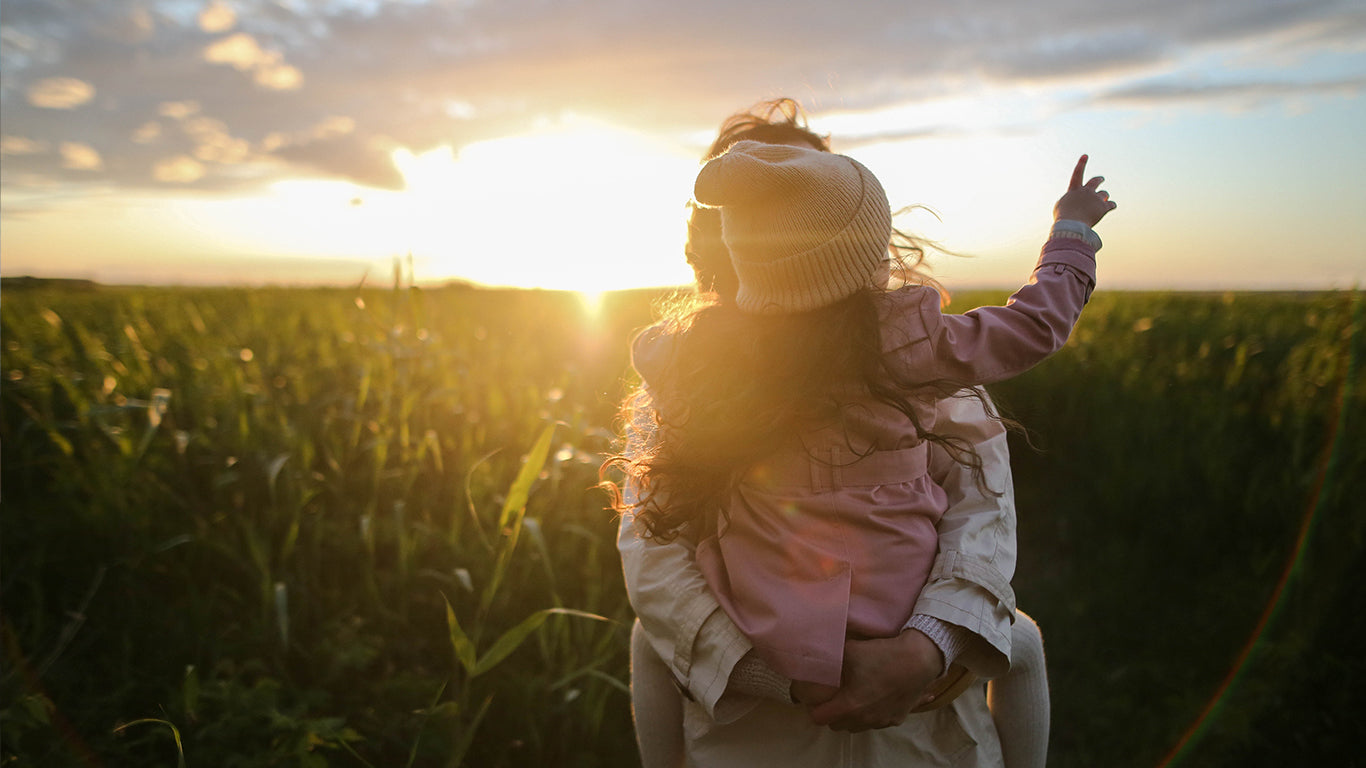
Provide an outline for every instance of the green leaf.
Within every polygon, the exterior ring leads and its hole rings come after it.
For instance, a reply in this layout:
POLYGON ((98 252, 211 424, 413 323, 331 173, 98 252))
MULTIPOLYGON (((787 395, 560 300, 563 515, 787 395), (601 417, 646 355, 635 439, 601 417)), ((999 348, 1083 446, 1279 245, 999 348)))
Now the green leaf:
POLYGON ((71 458, 74 454, 74 449, 72 443, 55 429, 51 427, 44 427, 45 431, 51 441, 67 458, 71 458))
POLYGON ((470 676, 475 677, 488 671, 501 662, 521 645, 531 633, 537 630, 551 614, 571 615, 595 620, 610 621, 606 617, 572 609, 558 608, 549 608, 533 613, 516 626, 509 630, 496 640, 492 646, 479 659, 470 676))
POLYGON ((447 620, 450 642, 456 658, 467 673, 473 676, 476 658, 474 645, 462 628, 449 601, 442 593, 445 603, 447 620))
POLYGON ((513 520, 513 516, 524 512, 532 485, 539 475, 548 456, 556 425, 552 423, 545 427, 534 444, 507 495, 500 514, 499 523, 500 530, 508 526, 513 520))
POLYGON ((499 519, 498 532, 508 531, 500 545, 500 549, 491 577, 485 587, 480 602, 481 616, 492 603, 510 562, 518 540, 531 487, 539 475, 547 459, 556 424, 551 422, 542 432, 534 444, 527 458, 508 492, 499 519))
POLYGON ((194 665, 187 665, 182 686, 182 701, 188 717, 194 721, 197 717, 197 708, 200 695, 200 685, 197 670, 194 665))
POLYGON ((272 498, 275 498, 278 477, 284 466, 291 456, 287 451, 276 456, 268 462, 265 468, 268 489, 272 498))

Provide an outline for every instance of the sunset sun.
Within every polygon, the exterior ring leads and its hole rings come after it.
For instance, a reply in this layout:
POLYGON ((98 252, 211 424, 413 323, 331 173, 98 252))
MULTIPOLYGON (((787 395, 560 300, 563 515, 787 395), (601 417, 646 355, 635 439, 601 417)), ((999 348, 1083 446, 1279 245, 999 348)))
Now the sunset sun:
POLYGON ((689 279, 682 257, 683 212, 697 164, 694 157, 637 134, 586 120, 574 120, 565 125, 465 146, 456 154, 448 145, 419 154, 400 149, 392 156, 408 187, 401 197, 388 202, 402 205, 419 277, 459 276, 483 284, 599 291, 642 285, 677 284, 689 279))

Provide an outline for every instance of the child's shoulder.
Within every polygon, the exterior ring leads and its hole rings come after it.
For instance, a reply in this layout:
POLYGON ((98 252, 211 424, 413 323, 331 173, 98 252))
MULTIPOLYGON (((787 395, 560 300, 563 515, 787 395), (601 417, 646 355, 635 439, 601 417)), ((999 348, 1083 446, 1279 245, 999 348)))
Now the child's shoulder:
POLYGON ((879 298, 879 321, 883 353, 903 354, 908 348, 917 349, 933 335, 941 322, 941 294, 933 287, 921 285, 909 285, 883 293, 879 298))
POLYGON ((907 285, 897 289, 887 291, 879 295, 879 308, 881 323, 885 326, 911 329, 922 327, 929 321, 931 316, 939 314, 941 309, 941 295, 937 289, 923 285, 907 285))

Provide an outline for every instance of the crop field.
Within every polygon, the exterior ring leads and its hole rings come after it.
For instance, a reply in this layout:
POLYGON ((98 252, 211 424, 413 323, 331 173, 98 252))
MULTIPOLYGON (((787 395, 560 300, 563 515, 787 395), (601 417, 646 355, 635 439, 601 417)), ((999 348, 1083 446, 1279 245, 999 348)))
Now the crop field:
MULTIPOLYGON (((4 652, 0 678, 0 764, 19 766, 637 766, 626 686, 629 620, 606 495, 595 489, 601 457, 612 450, 617 403, 631 384, 625 349, 632 330, 649 323, 658 292, 608 294, 591 308, 574 293, 466 289, 170 289, 5 287, 0 334, 0 590, 4 652)), ((1366 708, 1366 622, 1359 597, 1366 572, 1366 296, 1360 293, 1226 294, 1097 293, 1066 349, 1026 375, 992 388, 1002 407, 1030 430, 1012 443, 1020 523, 1019 603, 1044 629, 1053 699, 1051 766, 1364 765, 1358 736, 1366 708)), ((962 294, 953 310, 1003 300, 1004 294, 962 294)))

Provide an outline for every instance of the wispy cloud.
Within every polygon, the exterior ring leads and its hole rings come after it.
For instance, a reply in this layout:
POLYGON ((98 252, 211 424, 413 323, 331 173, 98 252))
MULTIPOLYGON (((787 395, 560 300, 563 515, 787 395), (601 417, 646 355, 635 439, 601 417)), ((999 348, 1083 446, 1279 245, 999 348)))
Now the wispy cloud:
POLYGON ((1227 82, 1155 80, 1142 82, 1113 89, 1096 98, 1094 103, 1143 108, 1185 104, 1246 107, 1276 101, 1320 95, 1353 96, 1366 92, 1366 75, 1361 76, 1312 81, 1271 80, 1227 82))
POLYGON ((27 89, 27 101, 31 106, 47 109, 73 109, 87 103, 94 97, 95 89, 87 82, 72 77, 48 77, 34 83, 27 89))

